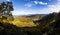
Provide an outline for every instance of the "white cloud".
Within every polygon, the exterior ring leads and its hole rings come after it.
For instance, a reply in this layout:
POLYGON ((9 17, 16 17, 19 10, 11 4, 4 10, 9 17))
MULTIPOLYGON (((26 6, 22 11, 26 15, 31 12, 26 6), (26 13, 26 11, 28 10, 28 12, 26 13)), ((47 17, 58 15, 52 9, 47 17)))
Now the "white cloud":
POLYGON ((60 2, 58 0, 57 3, 54 5, 48 5, 48 7, 51 11, 55 12, 59 12, 60 10, 60 2))
POLYGON ((43 2, 39 1, 41 2, 37 1, 34 1, 35 4, 47 5, 48 4, 43 2))
MULTIPOLYGON (((60 8, 60 2, 59 1, 54 5, 55 4, 49 5, 45 8, 41 9, 40 9, 36 11, 37 10, 32 11, 26 10, 28 11, 18 10, 17 10, 13 12, 12 11, 13 15, 23 15, 34 14, 47 14, 55 12, 59 12, 60 8)), ((38 2, 34 1, 35 4, 40 4, 47 5, 47 3, 42 2, 38 2)), ((32 4, 28 3, 29 4, 25 4, 26 7, 32 7, 32 4)))
POLYGON ((28 10, 24 11, 26 10, 16 10, 12 12, 14 16, 15 15, 23 15, 34 14, 47 14, 51 13, 56 12, 58 13, 60 9, 60 3, 59 5, 60 2, 59 2, 55 5, 48 5, 47 8, 40 9, 36 11, 35 9, 34 11, 28 10))
POLYGON ((25 3, 27 4, 23 5, 29 8, 35 5, 35 4, 47 5, 47 3, 36 1, 32 1, 36 4, 30 3, 25 3))
POLYGON ((18 10, 16 10, 12 12, 14 16, 15 15, 26 15, 29 14, 24 11, 18 10))
POLYGON ((42 2, 38 2, 40 3, 38 4, 47 5, 47 3, 42 2))
POLYGON ((15 10, 11 13, 14 15, 26 15, 33 14, 37 14, 39 12, 35 12, 31 11, 33 12, 26 10, 15 10))
POLYGON ((31 11, 27 10, 16 10, 12 12, 14 16, 15 15, 23 15, 34 14, 47 14, 51 13, 56 12, 58 13, 60 9, 60 5, 58 4, 54 5, 48 5, 48 7, 43 9, 40 9, 36 11, 33 11, 29 10, 31 11))
POLYGON ((60 0, 57 0, 59 1, 60 1, 60 0))
POLYGON ((60 5, 52 5, 54 6, 50 5, 49 7, 49 11, 50 10, 53 12, 59 12, 60 8, 60 5))
POLYGON ((48 5, 47 8, 46 8, 39 10, 43 13, 51 13, 56 12, 57 14, 60 10, 60 2, 56 3, 58 4, 52 5, 48 5))
POLYGON ((31 6, 32 8, 32 4, 28 3, 23 6, 25 6, 30 8, 31 6))
POLYGON ((6 0, 9 1, 11 0, 6 0))
POLYGON ((33 2, 36 4, 38 4, 38 2, 36 1, 33 2))

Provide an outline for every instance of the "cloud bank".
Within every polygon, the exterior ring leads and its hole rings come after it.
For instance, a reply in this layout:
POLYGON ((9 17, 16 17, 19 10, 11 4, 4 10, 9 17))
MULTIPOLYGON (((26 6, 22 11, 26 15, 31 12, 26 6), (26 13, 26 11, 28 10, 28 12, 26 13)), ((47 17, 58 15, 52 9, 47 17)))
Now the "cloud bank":
MULTIPOLYGON (((51 5, 48 5, 47 8, 46 7, 44 11, 47 10, 49 12, 59 12, 60 10, 60 2, 59 1, 54 5, 55 4, 51 5)), ((42 10, 43 10, 43 9, 42 8, 42 10)))
MULTIPOLYGON (((57 3, 55 4, 50 4, 48 5, 46 4, 49 4, 44 2, 38 1, 40 2, 36 1, 33 1, 35 5, 39 4, 44 5, 47 5, 47 7, 45 8, 39 9, 36 11, 37 10, 30 12, 32 11, 26 10, 27 11, 21 10, 15 10, 13 13, 12 11, 13 15, 22 15, 35 14, 47 14, 51 13, 56 12, 58 13, 60 10, 60 0, 57 0, 57 3)), ((30 3, 25 3, 27 4, 23 5, 29 8, 30 8, 34 5, 30 3)), ((51 1, 52 0, 50 0, 50 1, 51 1)))

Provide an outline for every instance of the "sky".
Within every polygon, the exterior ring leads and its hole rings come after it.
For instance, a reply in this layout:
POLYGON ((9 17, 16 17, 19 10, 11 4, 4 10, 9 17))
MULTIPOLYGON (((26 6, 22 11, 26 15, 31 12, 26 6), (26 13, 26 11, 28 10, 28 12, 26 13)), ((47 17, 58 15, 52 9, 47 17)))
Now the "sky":
MULTIPOLYGON (((47 14, 55 12, 59 12, 60 8, 60 0, 1 0, 3 1, 12 1, 13 5, 14 11, 12 11, 12 14, 15 15, 22 15, 35 14, 47 14)), ((0 0, 0 2, 2 1, 0 0)))

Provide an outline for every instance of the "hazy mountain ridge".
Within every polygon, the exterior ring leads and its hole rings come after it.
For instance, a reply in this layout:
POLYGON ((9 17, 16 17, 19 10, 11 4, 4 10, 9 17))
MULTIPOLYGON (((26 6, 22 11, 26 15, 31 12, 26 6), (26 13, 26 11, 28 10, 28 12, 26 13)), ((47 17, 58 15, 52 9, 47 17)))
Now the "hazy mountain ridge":
POLYGON ((36 19, 37 20, 38 20, 45 16, 46 15, 48 14, 33 14, 29 15, 25 15, 19 16, 20 15, 16 16, 18 15, 14 16, 16 18, 17 17, 21 17, 30 18, 32 20, 36 19))
POLYGON ((51 21, 56 18, 56 17, 58 14, 59 13, 54 13, 56 12, 48 14, 43 17, 41 17, 43 18, 36 21, 37 22, 41 23, 48 22, 50 20, 51 21))

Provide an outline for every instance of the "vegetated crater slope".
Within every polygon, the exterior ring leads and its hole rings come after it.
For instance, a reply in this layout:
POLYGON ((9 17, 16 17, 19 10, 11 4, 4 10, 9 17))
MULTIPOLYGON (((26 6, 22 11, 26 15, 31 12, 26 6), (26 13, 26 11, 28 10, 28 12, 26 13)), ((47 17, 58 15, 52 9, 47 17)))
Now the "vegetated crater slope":
POLYGON ((35 15, 30 15, 18 16, 16 17, 15 15, 14 21, 12 23, 17 26, 20 27, 36 27, 38 25, 33 22, 33 21, 41 19, 44 15, 45 14, 33 14, 35 15))

